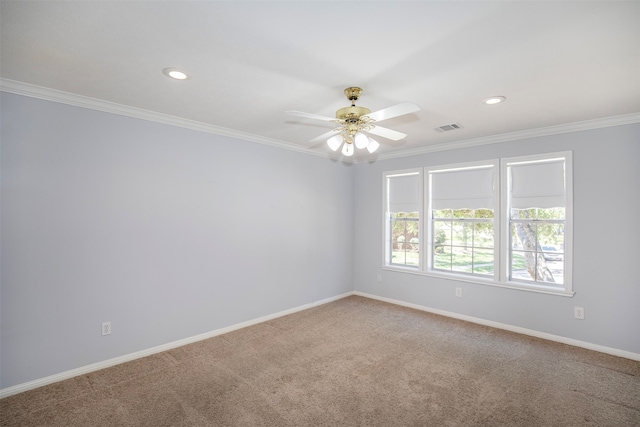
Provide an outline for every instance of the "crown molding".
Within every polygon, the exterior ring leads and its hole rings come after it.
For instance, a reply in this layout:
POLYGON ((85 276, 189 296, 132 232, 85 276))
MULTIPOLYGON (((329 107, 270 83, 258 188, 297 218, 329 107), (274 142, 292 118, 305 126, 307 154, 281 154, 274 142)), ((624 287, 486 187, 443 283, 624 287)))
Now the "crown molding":
POLYGON ((222 127, 165 114, 89 97, 25 83, 13 80, 0 78, 0 91, 21 95, 74 106, 160 123, 213 134, 271 146, 316 156, 327 157, 325 153, 311 151, 307 148, 282 141, 222 127))
POLYGON ((624 115, 615 116, 540 128, 494 135, 490 136, 434 145, 412 149, 402 150, 394 152, 381 154, 377 159, 380 160, 412 156, 423 154, 491 144, 507 142, 539 137, 610 127, 631 124, 640 122, 640 113, 632 113, 624 115))
MULTIPOLYGON (((0 91, 22 95, 65 104, 179 127, 271 146, 310 155, 337 160, 347 163, 369 163, 371 159, 358 159, 342 158, 332 153, 313 151, 307 148, 283 141, 191 120, 138 108, 25 83, 13 80, 0 78, 0 91)), ((413 149, 401 150, 380 154, 374 159, 377 161, 457 149, 567 133, 636 123, 640 123, 640 112, 623 115, 520 131, 427 146, 413 149)))

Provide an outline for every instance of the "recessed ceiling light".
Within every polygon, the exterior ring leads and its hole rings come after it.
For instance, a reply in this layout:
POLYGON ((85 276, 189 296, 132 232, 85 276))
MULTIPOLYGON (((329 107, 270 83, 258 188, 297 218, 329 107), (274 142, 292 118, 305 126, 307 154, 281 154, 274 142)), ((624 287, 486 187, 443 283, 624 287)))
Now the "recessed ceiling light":
POLYGON ((188 74, 187 73, 179 69, 175 68, 164 68, 163 73, 167 76, 177 80, 185 80, 189 78, 188 74))
POLYGON ((496 104, 506 101, 506 97, 502 96, 495 96, 487 98, 483 101, 485 104, 492 105, 496 104))

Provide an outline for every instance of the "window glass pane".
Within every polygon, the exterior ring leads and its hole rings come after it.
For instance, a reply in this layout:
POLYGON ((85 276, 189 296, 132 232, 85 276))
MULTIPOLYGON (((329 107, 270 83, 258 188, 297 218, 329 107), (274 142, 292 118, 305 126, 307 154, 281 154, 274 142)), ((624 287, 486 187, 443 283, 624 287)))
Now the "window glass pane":
POLYGON ((450 209, 446 209, 442 210, 433 210, 432 213, 432 217, 435 218, 452 218, 452 210, 450 209))
POLYGON ((494 271, 494 251, 489 249, 474 249, 473 258, 473 273, 478 274, 493 275, 494 271))
POLYGON ((561 249, 556 246, 550 245, 542 245, 541 250, 545 260, 550 261, 557 261, 563 259, 563 253, 561 249))
POLYGON ((561 208, 538 209, 536 209, 536 219, 550 219, 565 220, 565 208, 559 207, 561 208))
POLYGON ((473 224, 466 222, 452 222, 452 244, 455 246, 464 246, 471 245, 472 243, 473 224))
POLYGON ((564 224, 552 223, 539 223, 537 228, 538 232, 538 241, 541 246, 547 246, 554 247, 554 249, 549 249, 553 251, 558 251, 562 249, 564 240, 564 224))
POLYGON ((511 218, 516 219, 523 218, 529 218, 533 219, 537 218, 537 213, 535 208, 531 208, 533 209, 511 209, 511 218))
POLYGON ((418 253, 408 253, 407 256, 406 264, 407 266, 418 267, 419 265, 419 257, 418 253))
POLYGON ((565 208, 559 206, 559 208, 537 209, 539 208, 523 209, 511 209, 511 218, 516 219, 526 219, 526 218, 543 220, 547 219, 554 220, 565 220, 565 208))
POLYGON ((451 244, 451 231, 450 222, 440 221, 436 221, 434 224, 433 235, 433 239, 434 249, 437 249, 438 247, 446 244, 449 245, 451 244))
POLYGON ((418 254, 414 252, 405 251, 397 254, 395 252, 393 255, 393 264, 397 264, 416 267, 419 265, 419 258, 418 254))
POLYGON ((471 248, 463 247, 452 247, 452 271, 459 272, 468 273, 472 273, 472 252, 471 248))
POLYGON ((416 237, 414 237, 410 239, 410 248, 409 248, 412 252, 419 253, 419 239, 416 237))
POLYGON ((521 249, 534 252, 537 244, 537 238, 536 223, 524 223, 518 222, 516 223, 512 223, 511 232, 513 243, 513 249, 521 249))
POLYGON ((536 280, 540 282, 544 282, 548 284, 563 284, 563 271, 562 262, 547 262, 546 258, 542 253, 538 253, 536 257, 536 262, 537 266, 536 271, 536 280))
POLYGON ((474 217, 477 218, 492 219, 494 218, 494 214, 493 210, 485 209, 479 209, 474 211, 474 217))
MULTIPOLYGON (((543 258, 545 266, 548 270, 549 275, 543 275, 539 274, 538 280, 545 281, 550 284, 564 285, 564 257, 561 255, 543 255, 538 258, 543 258), (545 276, 548 280, 542 280, 545 276)), ((543 268, 542 271, 546 271, 543 268)))
POLYGON ((433 264, 435 269, 451 270, 451 246, 440 246, 434 253, 434 260, 433 264))
POLYGON ((405 221, 401 220, 391 220, 392 228, 392 241, 395 248, 399 250, 403 250, 404 246, 404 242, 406 239, 405 221))
POLYGON ((467 209, 457 209, 453 211, 453 216, 456 218, 473 218, 474 212, 473 210, 467 209))
POLYGON ((475 210, 471 209, 446 210, 447 213, 451 212, 455 218, 463 219, 465 220, 451 221, 433 220, 433 268, 452 272, 483 275, 493 275, 495 271, 494 260, 494 234, 493 211, 488 209, 475 210))
POLYGON ((532 278, 526 268, 525 253, 521 251, 513 251, 512 254, 510 270, 511 274, 510 275, 510 279, 527 280, 532 281, 532 278))
POLYGON ((392 254, 391 264, 404 265, 406 265, 406 259, 405 252, 403 251, 393 251, 392 254))
POLYGON ((419 223, 417 218, 411 218, 418 215, 414 213, 397 216, 391 219, 391 264, 411 266, 419 266, 419 240, 418 231, 419 223))
POLYGON ((534 281, 550 285, 564 285, 564 231, 564 223, 549 223, 539 220, 539 222, 512 222, 511 226, 512 242, 512 250, 511 269, 511 279, 529 281, 534 281))
POLYGON ((486 223, 476 223, 474 226, 474 248, 494 248, 494 232, 493 223, 486 223))
POLYGON ((523 248, 521 244, 519 237, 518 239, 517 233, 515 228, 515 224, 512 223, 511 226, 510 234, 511 238, 511 249, 518 250, 522 250, 523 248))

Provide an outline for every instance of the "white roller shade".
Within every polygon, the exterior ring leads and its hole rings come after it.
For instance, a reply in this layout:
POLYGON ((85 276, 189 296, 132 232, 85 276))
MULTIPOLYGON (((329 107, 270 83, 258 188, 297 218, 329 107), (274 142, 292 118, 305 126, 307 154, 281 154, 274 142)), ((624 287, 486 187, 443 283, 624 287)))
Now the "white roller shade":
POLYGON ((510 165, 511 181, 511 207, 518 209, 565 207, 565 189, 564 158, 559 161, 510 165))
POLYGON ((443 172, 433 172, 430 174, 431 180, 431 208, 436 210, 445 209, 494 209, 494 191, 493 187, 494 173, 494 166, 489 168, 456 170, 443 172))
POLYGON ((420 174, 412 174, 410 175, 404 175, 387 177, 388 183, 387 193, 388 197, 388 211, 396 213, 401 212, 407 213, 419 211, 420 199, 420 174))

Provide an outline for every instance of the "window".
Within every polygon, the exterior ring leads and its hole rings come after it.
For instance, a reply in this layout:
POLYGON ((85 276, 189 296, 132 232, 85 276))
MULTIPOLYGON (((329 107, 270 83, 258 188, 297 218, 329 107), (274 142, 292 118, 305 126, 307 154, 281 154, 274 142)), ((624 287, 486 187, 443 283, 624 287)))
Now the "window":
POLYGON ((506 247, 508 247, 506 262, 508 267, 506 272, 508 281, 526 283, 549 288, 565 289, 567 284, 568 260, 565 252, 569 246, 567 237, 570 230, 570 200, 568 191, 571 177, 569 157, 565 155, 560 157, 509 159, 503 161, 503 170, 506 176, 506 189, 504 193, 506 211, 505 216, 508 222, 506 247))
POLYGON ((385 259, 386 265, 416 268, 420 267, 420 216, 421 194, 421 173, 417 171, 407 171, 385 175, 385 259))
POLYGON ((493 277, 495 269, 495 248, 494 239, 496 198, 494 194, 494 178, 497 168, 495 164, 485 164, 480 166, 427 170, 429 183, 427 199, 430 222, 429 234, 430 250, 430 265, 432 270, 493 277))
POLYGON ((385 230, 384 259, 386 268, 394 268, 476 282, 558 294, 572 294, 571 279, 572 191, 571 152, 514 158, 385 173, 385 230), (426 219, 423 225, 423 205, 426 219))

